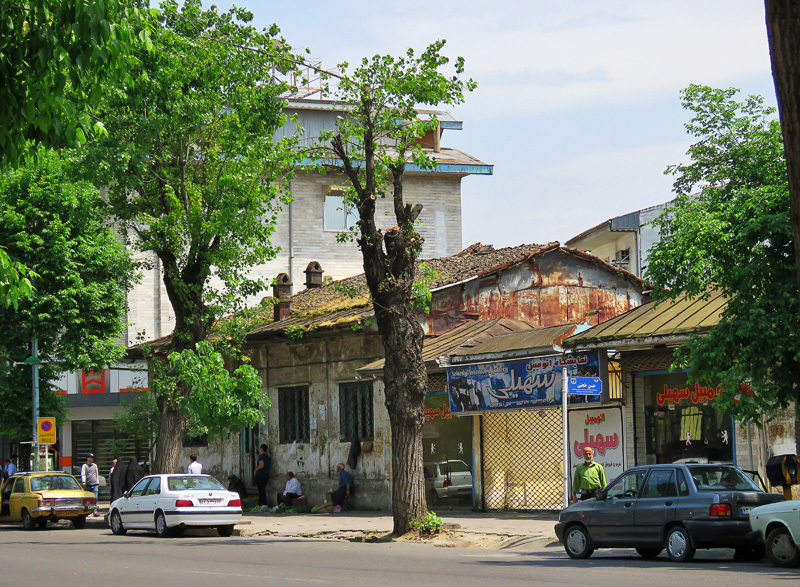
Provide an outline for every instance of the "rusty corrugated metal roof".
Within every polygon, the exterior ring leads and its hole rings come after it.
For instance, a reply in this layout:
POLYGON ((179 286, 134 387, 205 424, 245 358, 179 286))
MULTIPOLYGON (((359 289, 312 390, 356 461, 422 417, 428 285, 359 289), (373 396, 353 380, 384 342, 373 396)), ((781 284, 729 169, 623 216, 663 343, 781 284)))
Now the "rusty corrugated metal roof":
MULTIPOLYGON (((491 320, 479 320, 465 324, 440 336, 425 338, 422 355, 424 362, 433 364, 439 357, 452 355, 459 348, 469 348, 488 340, 515 332, 523 332, 533 330, 534 326, 526 322, 505 318, 499 318, 491 320)), ((384 359, 371 362, 358 370, 360 371, 382 371, 384 364, 384 359)))
POLYGON ((453 354, 453 362, 463 363, 476 360, 480 357, 518 356, 539 353, 546 351, 552 351, 577 329, 577 324, 564 324, 542 328, 538 328, 496 336, 471 347, 463 346, 457 349, 453 354))
POLYGON ((564 345, 573 348, 590 346, 609 346, 613 344, 651 341, 655 343, 659 339, 687 338, 691 334, 700 333, 713 329, 718 323, 729 300, 718 291, 711 291, 708 298, 689 298, 682 296, 673 300, 650 302, 567 339, 564 345))

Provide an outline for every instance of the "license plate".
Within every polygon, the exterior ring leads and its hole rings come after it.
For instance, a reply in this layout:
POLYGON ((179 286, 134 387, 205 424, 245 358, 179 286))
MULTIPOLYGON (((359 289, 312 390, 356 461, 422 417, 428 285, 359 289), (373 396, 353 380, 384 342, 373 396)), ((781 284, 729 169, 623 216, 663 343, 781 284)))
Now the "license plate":
POLYGON ((749 515, 750 512, 752 508, 749 506, 744 506, 740 507, 740 514, 745 515, 749 515))
POLYGON ((222 499, 200 499, 199 501, 201 505, 212 505, 221 503, 222 499))

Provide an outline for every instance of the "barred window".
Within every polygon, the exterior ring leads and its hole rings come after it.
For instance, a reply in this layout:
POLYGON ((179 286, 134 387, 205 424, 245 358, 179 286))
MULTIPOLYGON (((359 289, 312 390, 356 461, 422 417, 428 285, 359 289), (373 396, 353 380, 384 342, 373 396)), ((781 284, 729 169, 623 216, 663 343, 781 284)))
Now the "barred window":
POLYGON ((280 444, 286 444, 294 442, 310 442, 309 421, 309 399, 308 386, 297 386, 278 389, 279 427, 280 444))
POLYGON ((339 407, 340 425, 340 441, 351 442, 357 431, 360 440, 373 440, 373 383, 369 382, 357 382, 343 383, 339 385, 340 397, 339 407))

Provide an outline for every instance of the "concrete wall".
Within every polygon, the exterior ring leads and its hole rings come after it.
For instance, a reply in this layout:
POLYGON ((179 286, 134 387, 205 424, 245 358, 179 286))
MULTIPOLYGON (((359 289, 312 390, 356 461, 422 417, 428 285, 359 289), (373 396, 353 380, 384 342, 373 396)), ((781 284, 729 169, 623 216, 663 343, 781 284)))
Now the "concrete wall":
MULTIPOLYGON (((254 349, 253 365, 260 373, 273 403, 267 411, 267 424, 262 427, 258 443, 268 443, 272 464, 272 475, 267 489, 271 504, 277 491, 283 491, 286 471, 294 471, 310 504, 322 504, 325 494, 337 487, 336 464, 346 462, 351 443, 339 440, 339 383, 356 381, 356 369, 382 356, 382 347, 376 333, 369 331, 356 332, 346 330, 329 336, 309 335, 303 342, 275 341, 254 349), (281 444, 279 440, 279 387, 309 385, 310 443, 296 445, 295 453, 291 454, 292 444, 281 444)), ((374 439, 372 452, 359 456, 357 469, 351 470, 358 489, 354 497, 355 506, 361 509, 388 509, 390 504, 391 453, 389 425, 382 382, 376 379, 373 383, 374 439)))

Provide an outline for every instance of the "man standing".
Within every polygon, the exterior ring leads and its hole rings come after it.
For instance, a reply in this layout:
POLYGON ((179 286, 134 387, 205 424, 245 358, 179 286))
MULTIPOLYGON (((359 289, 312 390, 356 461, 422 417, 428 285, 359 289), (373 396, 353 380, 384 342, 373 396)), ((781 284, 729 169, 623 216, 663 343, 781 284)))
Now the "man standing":
POLYGON ((259 451, 256 468, 254 470, 254 476, 258 490, 258 505, 263 506, 268 505, 267 501, 266 490, 267 483, 270 475, 271 462, 270 458, 267 454, 267 444, 261 444, 259 451))
POLYGON ((14 462, 10 458, 6 457, 4 460, 4 469, 6 477, 10 477, 16 474, 17 468, 14 462))
POLYGON ((345 470, 344 462, 337 465, 337 471, 339 474, 338 488, 331 493, 332 502, 334 507, 338 506, 340 509, 344 504, 347 496, 351 495, 355 490, 354 480, 351 474, 345 470))
MULTIPOLYGON (((81 479, 88 491, 90 491, 94 493, 96 499, 98 498, 99 480, 99 473, 97 465, 94 462, 94 453, 89 453, 86 459, 86 463, 82 465, 81 472, 81 479)), ((96 508, 93 514, 95 516, 99 515, 96 508)))
POLYGON ((197 455, 190 455, 190 463, 187 468, 187 473, 191 475, 200 475, 202 472, 202 464, 197 461, 197 455))
POLYGON ((285 486, 284 492, 277 495, 277 505, 283 504, 290 508, 293 500, 301 496, 302 492, 300 482, 295 477, 294 473, 290 471, 286 475, 287 482, 285 486))
POLYGON ((593 457, 594 451, 590 446, 583 449, 584 462, 577 467, 573 481, 572 489, 573 495, 573 503, 577 503, 579 495, 581 500, 586 500, 594 497, 597 490, 605 488, 607 484, 604 468, 600 464, 593 461, 593 457))

